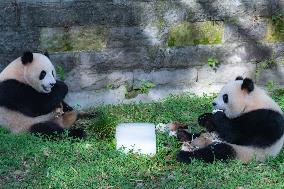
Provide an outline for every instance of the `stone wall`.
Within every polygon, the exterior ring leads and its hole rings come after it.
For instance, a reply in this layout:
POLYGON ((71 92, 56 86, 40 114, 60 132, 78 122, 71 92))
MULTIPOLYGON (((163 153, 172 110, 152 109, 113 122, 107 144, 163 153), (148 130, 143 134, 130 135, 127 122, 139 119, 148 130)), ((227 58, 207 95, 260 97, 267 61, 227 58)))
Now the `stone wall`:
POLYGON ((238 75, 252 77, 259 85, 264 85, 269 81, 273 81, 280 86, 284 86, 284 68, 282 64, 284 60, 284 0, 132 0, 1 0, 0 5, 0 63, 2 69, 11 61, 21 55, 24 50, 30 50, 40 52, 47 51, 51 54, 51 58, 58 70, 59 77, 67 82, 70 88, 70 93, 66 99, 73 105, 84 107, 105 103, 114 103, 140 101, 147 102, 160 99, 172 94, 187 92, 191 92, 199 94, 218 91, 223 84, 238 75), (218 67, 209 67, 210 60, 213 64, 218 63, 218 67))

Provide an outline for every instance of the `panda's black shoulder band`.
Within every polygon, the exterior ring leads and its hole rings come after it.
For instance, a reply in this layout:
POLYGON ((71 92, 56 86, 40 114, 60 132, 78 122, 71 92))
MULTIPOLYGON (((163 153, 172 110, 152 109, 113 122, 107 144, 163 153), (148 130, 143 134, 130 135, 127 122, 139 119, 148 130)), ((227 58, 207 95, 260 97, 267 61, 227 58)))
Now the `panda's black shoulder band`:
POLYGON ((25 51, 27 52, 24 52, 21 58, 22 63, 25 65, 32 62, 33 60, 33 53, 29 51, 25 51))
POLYGON ((252 92, 254 89, 254 85, 253 80, 249 78, 245 78, 243 81, 241 88, 243 91, 244 89, 247 90, 248 93, 252 92))

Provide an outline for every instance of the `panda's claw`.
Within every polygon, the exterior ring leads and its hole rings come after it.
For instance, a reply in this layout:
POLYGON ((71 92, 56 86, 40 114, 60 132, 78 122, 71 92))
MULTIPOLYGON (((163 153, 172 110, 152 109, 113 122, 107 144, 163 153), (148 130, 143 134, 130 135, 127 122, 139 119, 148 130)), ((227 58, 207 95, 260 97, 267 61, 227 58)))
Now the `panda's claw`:
POLYGON ((177 137, 178 141, 183 142, 191 141, 192 139, 192 134, 188 133, 186 130, 182 130, 180 129, 178 130, 177 131, 177 137))

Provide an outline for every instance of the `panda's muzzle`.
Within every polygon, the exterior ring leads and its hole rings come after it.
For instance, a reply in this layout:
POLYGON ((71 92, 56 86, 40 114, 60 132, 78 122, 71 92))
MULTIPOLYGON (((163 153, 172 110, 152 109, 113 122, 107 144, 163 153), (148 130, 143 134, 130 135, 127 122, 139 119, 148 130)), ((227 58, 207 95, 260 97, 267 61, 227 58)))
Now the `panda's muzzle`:
POLYGON ((42 86, 42 87, 44 91, 44 92, 48 93, 51 92, 51 88, 56 84, 52 83, 51 84, 50 83, 48 87, 47 87, 43 85, 42 86))
POLYGON ((42 87, 45 92, 49 92, 50 91, 47 87, 46 88, 43 84, 42 87))

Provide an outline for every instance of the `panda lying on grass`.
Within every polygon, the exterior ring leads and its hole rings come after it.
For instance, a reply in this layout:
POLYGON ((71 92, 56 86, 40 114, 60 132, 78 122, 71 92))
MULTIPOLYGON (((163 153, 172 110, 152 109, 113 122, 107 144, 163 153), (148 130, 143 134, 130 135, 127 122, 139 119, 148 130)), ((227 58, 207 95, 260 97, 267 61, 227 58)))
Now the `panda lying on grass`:
POLYGON ((282 112, 280 108, 272 98, 267 95, 265 91, 255 86, 252 79, 238 77, 233 81, 224 86, 217 97, 212 104, 216 110, 221 110, 214 113, 205 113, 198 118, 198 122, 202 127, 206 128, 207 132, 194 134, 188 133, 182 126, 178 128, 177 135, 178 139, 184 142, 183 149, 177 154, 177 160, 186 163, 190 163, 194 159, 202 160, 206 162, 211 163, 215 160, 239 159, 243 162, 247 162, 254 158, 259 161, 264 161, 267 156, 276 156, 282 148, 284 141, 284 121, 282 112))
POLYGON ((64 82, 55 80, 56 74, 54 66, 50 61, 47 54, 45 55, 37 53, 25 52, 22 57, 18 58, 9 64, 0 74, 0 125, 8 129, 13 133, 29 132, 47 135, 62 134, 65 129, 69 129, 68 136, 81 138, 85 136, 84 130, 79 128, 77 129, 71 127, 76 120, 83 117, 89 117, 93 116, 92 114, 80 113, 75 111, 63 101, 68 91, 68 88, 64 82))

